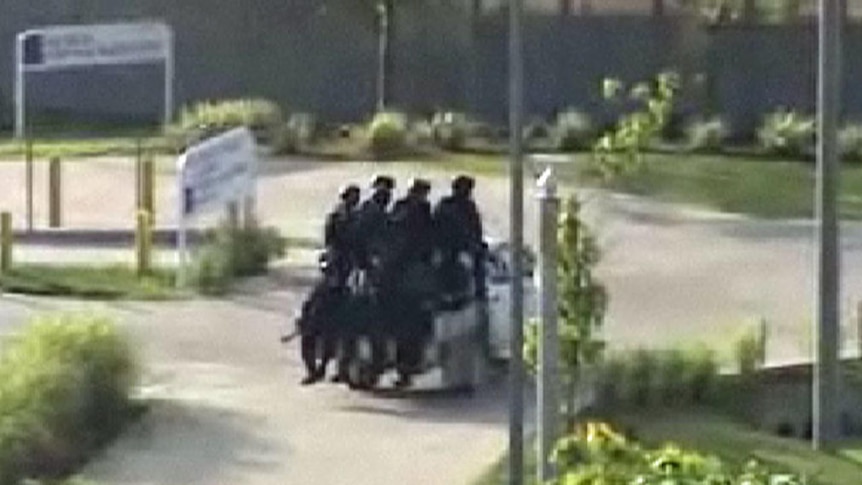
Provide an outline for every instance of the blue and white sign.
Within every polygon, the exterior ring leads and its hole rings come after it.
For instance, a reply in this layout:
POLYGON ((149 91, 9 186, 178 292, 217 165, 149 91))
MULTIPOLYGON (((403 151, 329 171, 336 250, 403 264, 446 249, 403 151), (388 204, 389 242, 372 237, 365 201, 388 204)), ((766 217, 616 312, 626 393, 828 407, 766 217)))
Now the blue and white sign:
POLYGON ((179 205, 178 212, 177 247, 179 267, 177 282, 182 287, 185 283, 185 269, 187 257, 187 227, 189 220, 196 216, 222 208, 231 203, 243 205, 247 216, 253 216, 256 197, 257 165, 257 149, 254 135, 246 128, 238 128, 205 141, 191 148, 177 160, 178 196, 179 205))
POLYGON ((83 66, 162 63, 170 56, 170 33, 166 26, 156 23, 128 24, 83 26, 62 26, 31 30, 23 34, 24 52, 23 61, 24 69, 28 71, 60 69, 83 66))
POLYGON ((173 109, 174 55, 174 42, 171 28, 160 22, 122 24, 56 26, 32 29, 19 34, 17 39, 14 101, 16 106, 15 135, 20 138, 25 135, 26 99, 26 74, 66 69, 114 65, 125 65, 165 63, 165 102, 164 121, 166 125, 171 122, 173 109))
POLYGON ((190 148, 177 162, 178 171, 181 182, 181 199, 183 203, 182 212, 185 216, 190 217, 223 207, 227 202, 240 202, 243 198, 253 194, 256 177, 257 154, 254 136, 247 128, 237 128, 190 148))

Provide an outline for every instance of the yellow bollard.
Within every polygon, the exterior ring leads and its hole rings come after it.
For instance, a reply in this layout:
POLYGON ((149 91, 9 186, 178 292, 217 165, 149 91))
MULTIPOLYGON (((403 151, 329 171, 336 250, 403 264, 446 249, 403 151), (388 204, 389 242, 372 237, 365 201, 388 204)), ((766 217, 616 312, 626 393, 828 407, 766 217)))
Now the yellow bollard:
POLYGON ((152 226, 150 214, 144 210, 137 211, 136 238, 136 249, 137 271, 138 276, 142 276, 150 273, 152 268, 152 226))
POLYGON ((151 226, 155 224, 155 163, 150 157, 142 162, 141 185, 141 204, 140 209, 148 212, 151 226))
POLYGON ((0 273, 5 273, 10 271, 12 267, 12 245, 13 241, 12 234, 12 218, 10 212, 3 212, 0 216, 0 273))
POLYGON ((59 157, 55 157, 50 160, 49 169, 49 227, 58 229, 61 225, 61 163, 59 157))
POLYGON ((25 157, 26 173, 26 194, 27 210, 26 215, 27 231, 32 232, 34 228, 34 178, 33 155, 33 142, 29 137, 26 141, 25 157))

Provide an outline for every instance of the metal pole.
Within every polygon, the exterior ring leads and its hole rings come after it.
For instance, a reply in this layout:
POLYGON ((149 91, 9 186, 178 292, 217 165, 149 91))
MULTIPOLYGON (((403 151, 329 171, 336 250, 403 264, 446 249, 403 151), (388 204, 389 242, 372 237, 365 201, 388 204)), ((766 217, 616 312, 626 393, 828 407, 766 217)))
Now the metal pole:
POLYGON ((142 179, 142 162, 143 152, 141 139, 137 137, 136 142, 135 172, 135 203, 138 210, 142 209, 142 201, 143 199, 142 194, 143 190, 142 179))
POLYGON ((524 296, 523 279, 523 157, 522 135, 523 115, 523 51, 522 32, 523 0, 510 0, 509 67, 510 169, 510 210, 510 239, 512 254, 511 318, 510 399, 509 462, 509 484, 514 485, 523 485, 524 473, 524 388, 523 341, 524 296))
POLYGON ((26 97, 24 73, 24 47, 26 38, 26 34, 18 34, 16 41, 15 54, 14 89, 15 125, 15 137, 22 140, 25 136, 25 128, 26 124, 25 115, 25 101, 26 97))
POLYGON ((557 233, 560 202, 556 192, 556 181, 552 168, 547 168, 538 181, 539 216, 540 228, 539 234, 540 260, 540 289, 541 327, 540 326, 537 408, 540 414, 537 421, 538 429, 538 440, 537 463, 538 483, 544 484, 555 477, 555 472, 550 461, 551 453, 557 438, 560 404, 558 389, 559 338, 557 324, 558 326, 557 233))
POLYGON ((59 228, 61 225, 62 201, 61 161, 60 157, 55 157, 50 160, 49 165, 49 228, 59 228))
POLYGON ((175 67, 175 44, 173 32, 169 26, 165 26, 166 49, 165 58, 165 84, 164 93, 165 97, 164 104, 164 116, 163 123, 166 130, 173 121, 174 103, 175 67))
POLYGON ((27 231, 32 232, 34 228, 34 177, 33 154, 33 142, 28 136, 25 141, 25 153, 26 175, 26 196, 27 212, 26 216, 27 220, 27 231))
POLYGON ((818 107, 817 184, 817 202, 816 206, 818 246, 817 255, 816 334, 816 350, 813 389, 813 447, 817 449, 826 448, 839 437, 839 364, 838 355, 839 323, 839 233, 836 199, 838 186, 839 158, 837 147, 837 128, 839 119, 841 80, 841 39, 843 0, 820 0, 819 33, 818 107))
POLYGON ((12 255, 13 234, 12 231, 12 216, 10 212, 2 212, 0 215, 0 274, 8 272, 12 269, 13 260, 12 255))

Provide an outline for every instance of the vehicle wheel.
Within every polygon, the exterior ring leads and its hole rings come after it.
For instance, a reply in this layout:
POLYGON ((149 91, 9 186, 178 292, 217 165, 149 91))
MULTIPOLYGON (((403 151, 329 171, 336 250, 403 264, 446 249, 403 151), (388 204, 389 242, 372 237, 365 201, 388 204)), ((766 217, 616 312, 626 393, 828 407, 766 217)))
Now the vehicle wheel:
POLYGON ((377 386, 378 378, 373 371, 370 364, 357 359, 350 364, 348 370, 348 385, 350 389, 357 390, 370 390, 377 386))

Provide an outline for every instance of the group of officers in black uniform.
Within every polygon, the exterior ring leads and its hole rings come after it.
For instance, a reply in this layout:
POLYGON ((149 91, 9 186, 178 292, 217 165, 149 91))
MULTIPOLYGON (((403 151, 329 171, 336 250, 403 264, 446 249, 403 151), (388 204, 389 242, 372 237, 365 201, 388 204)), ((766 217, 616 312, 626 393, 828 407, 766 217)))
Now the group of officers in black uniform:
POLYGON ((360 187, 352 184, 341 190, 339 202, 325 221, 325 250, 321 258, 322 277, 304 302, 298 322, 302 357, 307 374, 301 383, 308 385, 325 379, 329 362, 337 361, 337 371, 332 381, 360 387, 348 370, 357 357, 357 341, 367 337, 371 350, 370 381, 361 387, 374 386, 390 364, 388 342, 395 342, 395 365, 398 375, 396 387, 409 387, 415 374, 421 373, 425 346, 432 333, 434 312, 454 309, 486 297, 484 262, 487 249, 483 239, 482 220, 472 196, 475 184, 474 178, 462 175, 453 180, 451 194, 441 199, 433 209, 429 197, 432 185, 426 180, 416 178, 410 182, 406 195, 392 204, 396 181, 390 176, 377 176, 372 180, 370 196, 362 202, 360 187))

